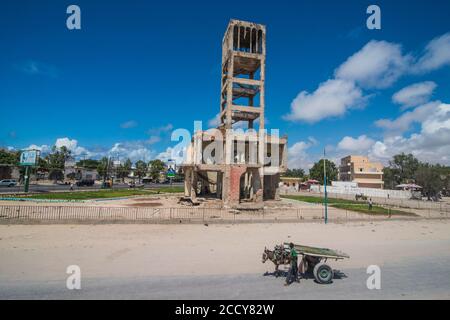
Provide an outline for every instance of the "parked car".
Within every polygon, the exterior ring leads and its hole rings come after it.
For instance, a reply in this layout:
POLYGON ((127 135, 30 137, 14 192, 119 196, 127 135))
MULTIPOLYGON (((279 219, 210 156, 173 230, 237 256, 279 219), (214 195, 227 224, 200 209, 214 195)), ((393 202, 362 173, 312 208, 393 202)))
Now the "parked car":
POLYGON ((136 183, 133 181, 129 183, 128 182, 128 187, 131 188, 143 188, 144 186, 144 184, 142 183, 136 183))
POLYGON ((13 187, 17 185, 17 184, 16 180, 12 179, 5 179, 0 181, 0 186, 2 186, 13 187))
POLYGON ((82 180, 80 180, 76 182, 76 184, 78 187, 85 186, 90 186, 94 185, 94 180, 84 179, 82 180))

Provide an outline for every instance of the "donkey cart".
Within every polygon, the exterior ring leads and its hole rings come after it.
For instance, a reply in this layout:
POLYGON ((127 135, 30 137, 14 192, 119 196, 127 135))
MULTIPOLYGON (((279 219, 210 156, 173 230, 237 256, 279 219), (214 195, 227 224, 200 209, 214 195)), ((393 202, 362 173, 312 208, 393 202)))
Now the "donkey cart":
MULTIPOLYGON (((321 248, 298 245, 294 244, 294 249, 296 250, 297 254, 302 256, 299 267, 299 271, 304 274, 308 273, 312 273, 315 279, 318 283, 325 284, 331 283, 334 276, 333 269, 327 264, 327 260, 341 260, 349 257, 349 255, 338 251, 325 248, 321 248)), ((284 243, 283 245, 285 252, 290 252, 289 243, 284 243)))

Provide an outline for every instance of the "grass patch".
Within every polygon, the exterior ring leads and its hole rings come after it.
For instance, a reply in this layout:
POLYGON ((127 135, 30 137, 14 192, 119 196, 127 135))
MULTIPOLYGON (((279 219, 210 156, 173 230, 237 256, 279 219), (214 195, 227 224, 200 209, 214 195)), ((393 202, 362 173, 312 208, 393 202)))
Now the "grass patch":
MULTIPOLYGON (((350 200, 342 199, 328 198, 327 201, 330 207, 346 210, 362 213, 373 215, 395 215, 412 216, 416 216, 416 214, 405 211, 395 209, 391 209, 375 205, 372 206, 372 210, 369 209, 367 202, 361 202, 350 200)), ((319 197, 299 195, 284 195, 280 197, 295 200, 309 203, 322 204, 323 202, 323 198, 319 197)))
POLYGON ((58 192, 41 194, 29 195, 20 196, 20 197, 33 199, 48 200, 85 200, 96 199, 119 198, 124 197, 146 195, 150 195, 162 193, 176 193, 183 192, 184 188, 182 187, 159 187, 161 188, 149 189, 109 189, 88 191, 66 192, 58 192))
MULTIPOLYGON (((323 198, 319 197, 312 196, 296 195, 283 195, 281 197, 299 201, 310 203, 315 203, 319 204, 323 203, 323 198)), ((352 200, 340 199, 332 198, 328 198, 327 200, 328 204, 361 204, 361 202, 354 201, 352 200)))
POLYGON ((184 191, 184 187, 182 186, 165 186, 167 187, 163 187, 152 189, 151 190, 156 192, 157 193, 183 193, 184 191))

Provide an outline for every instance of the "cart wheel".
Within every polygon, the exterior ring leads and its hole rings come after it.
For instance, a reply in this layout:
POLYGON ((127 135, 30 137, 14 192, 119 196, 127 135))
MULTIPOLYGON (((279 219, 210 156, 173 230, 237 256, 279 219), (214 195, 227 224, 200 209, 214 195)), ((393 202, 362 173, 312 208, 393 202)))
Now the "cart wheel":
POLYGON ((313 273, 316 280, 318 282, 322 284, 326 284, 331 283, 334 275, 332 268, 328 265, 324 263, 318 263, 314 268, 314 269, 313 273))

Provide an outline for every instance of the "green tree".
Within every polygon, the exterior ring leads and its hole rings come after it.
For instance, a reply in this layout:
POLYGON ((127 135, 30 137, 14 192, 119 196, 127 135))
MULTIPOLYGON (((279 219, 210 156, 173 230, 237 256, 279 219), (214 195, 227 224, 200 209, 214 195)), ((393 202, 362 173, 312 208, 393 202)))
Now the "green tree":
POLYGON ((146 175, 147 171, 148 168, 146 163, 144 161, 140 160, 138 161, 137 161, 135 165, 136 167, 135 172, 139 179, 139 183, 141 183, 141 179, 146 175))
MULTIPOLYGON (((313 167, 309 170, 309 175, 311 179, 314 179, 319 181, 319 183, 323 185, 324 181, 324 163, 323 159, 322 159, 315 163, 314 163, 313 167)), ((334 162, 327 160, 326 161, 326 169, 327 181, 327 185, 330 185, 332 181, 337 179, 338 171, 334 162)))
POLYGON ((122 165, 121 163, 118 169, 117 176, 122 179, 122 182, 126 181, 124 179, 129 175, 131 171, 132 163, 130 159, 127 159, 122 165))
POLYGON ((89 159, 84 159, 86 160, 81 160, 76 163, 76 164, 78 167, 82 167, 88 169, 97 169, 97 168, 100 163, 100 161, 99 160, 89 159))
POLYGON ((97 166, 97 171, 100 177, 102 177, 103 181, 104 181, 107 179, 109 171, 109 160, 107 157, 103 157, 99 162, 97 166))
POLYGON ((396 171, 393 169, 389 167, 384 167, 383 170, 383 175, 384 187, 388 189, 394 189, 397 184, 396 171))
POLYGON ((442 191, 445 196, 450 196, 450 167, 448 166, 443 166, 438 164, 437 166, 436 164, 436 169, 437 169, 440 175, 440 178, 443 184, 442 191))
POLYGON ((0 149, 0 164, 18 165, 20 158, 20 151, 11 151, 4 149, 0 149))
POLYGON ((444 186, 444 182, 441 176, 441 170, 440 166, 432 165, 425 163, 421 163, 415 173, 416 183, 422 187, 422 191, 423 195, 427 196, 428 200, 432 197, 437 196, 444 186))
POLYGON ((165 166, 164 162, 158 159, 156 159, 149 162, 149 174, 153 181, 157 180, 159 177, 161 172, 165 170, 165 166))
POLYGON ((60 181, 64 179, 64 175, 62 170, 60 169, 51 169, 49 173, 49 179, 52 180, 56 181, 60 181))
POLYGON ((49 169, 49 165, 48 162, 46 158, 39 157, 38 160, 38 166, 39 170, 46 171, 50 170, 49 169))
POLYGON ((406 183, 410 182, 415 180, 415 174, 420 164, 419 160, 411 154, 400 153, 402 154, 395 155, 392 160, 389 161, 389 166, 383 169, 384 176, 383 179, 386 186, 392 188, 399 184, 406 183))
POLYGON ((70 158, 71 152, 67 147, 63 146, 60 148, 53 146, 52 150, 53 151, 46 156, 46 160, 49 172, 49 178, 54 181, 63 180, 64 176, 63 169, 64 171, 65 162, 70 158))
POLYGON ((305 174, 304 170, 302 169, 287 169, 287 171, 282 175, 285 177, 291 177, 300 178, 304 178, 305 174))
MULTIPOLYGON (((0 180, 4 178, 8 178, 11 176, 12 170, 12 166, 17 165, 18 165, 20 157, 20 152, 18 151, 11 151, 4 149, 0 149, 0 165, 4 165, 0 168, 0 180)), ((23 168, 21 171, 22 171, 24 172, 23 168)), ((23 173, 21 172, 21 173, 23 177, 23 173)))

